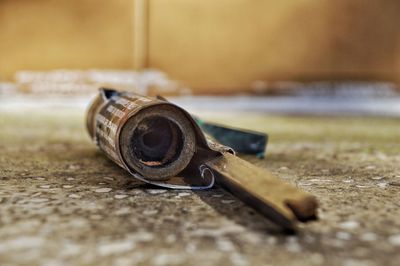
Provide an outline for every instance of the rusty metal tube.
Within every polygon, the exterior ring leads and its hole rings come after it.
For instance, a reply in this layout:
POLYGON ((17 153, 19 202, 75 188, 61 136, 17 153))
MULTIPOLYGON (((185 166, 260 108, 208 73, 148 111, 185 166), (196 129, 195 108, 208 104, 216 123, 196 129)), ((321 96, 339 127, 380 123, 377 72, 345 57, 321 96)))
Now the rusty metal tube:
POLYGON ((315 197, 284 182, 265 169, 259 168, 233 155, 232 149, 207 139, 190 114, 181 108, 163 99, 145 97, 135 94, 106 89, 101 89, 100 93, 90 106, 87 117, 87 128, 90 135, 99 148, 112 160, 130 173, 134 177, 145 182, 160 186, 172 188, 203 189, 212 187, 215 179, 220 185, 285 229, 293 230, 297 221, 303 222, 316 219, 316 210, 318 205, 315 197))

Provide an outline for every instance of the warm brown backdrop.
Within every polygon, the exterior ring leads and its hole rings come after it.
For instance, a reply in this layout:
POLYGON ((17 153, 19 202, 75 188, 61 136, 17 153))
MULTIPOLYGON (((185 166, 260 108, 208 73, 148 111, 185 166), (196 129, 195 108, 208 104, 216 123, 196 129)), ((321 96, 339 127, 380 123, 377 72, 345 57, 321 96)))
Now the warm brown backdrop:
POLYGON ((130 68, 132 64, 132 1, 122 0, 109 1, 105 0, 0 0, 0 77, 10 78, 16 70, 47 70, 57 68, 130 68))
MULTIPOLYGON (((143 63, 145 67, 159 68, 175 79, 181 80, 200 91, 249 89, 256 80, 283 80, 358 79, 400 80, 400 1, 394 0, 375 1, 355 0, 284 0, 280 1, 264 0, 192 0, 147 0, 148 11, 146 46, 143 63)), ((16 70, 25 69, 44 70, 58 68, 117 68, 128 69, 138 65, 134 63, 134 29, 134 0, 66 0, 0 0, 0 77, 10 79, 16 70)))

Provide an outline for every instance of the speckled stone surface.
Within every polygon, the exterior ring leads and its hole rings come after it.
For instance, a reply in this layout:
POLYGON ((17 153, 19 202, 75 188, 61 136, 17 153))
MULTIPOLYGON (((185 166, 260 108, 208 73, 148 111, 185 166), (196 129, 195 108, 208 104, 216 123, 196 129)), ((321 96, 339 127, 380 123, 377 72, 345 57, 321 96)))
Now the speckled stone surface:
POLYGON ((267 167, 283 179, 316 195, 320 201, 319 221, 300 226, 298 235, 285 235, 277 228, 234 197, 219 188, 199 192, 168 190, 146 186, 136 181, 103 156, 90 141, 84 130, 83 110, 38 110, 0 111, 0 265, 305 265, 339 265, 348 266, 371 265, 398 265, 400 258, 400 120, 372 118, 318 118, 269 116, 251 113, 207 115, 214 121, 269 132, 270 138, 267 157, 262 160, 247 156, 245 158, 262 167, 267 167))

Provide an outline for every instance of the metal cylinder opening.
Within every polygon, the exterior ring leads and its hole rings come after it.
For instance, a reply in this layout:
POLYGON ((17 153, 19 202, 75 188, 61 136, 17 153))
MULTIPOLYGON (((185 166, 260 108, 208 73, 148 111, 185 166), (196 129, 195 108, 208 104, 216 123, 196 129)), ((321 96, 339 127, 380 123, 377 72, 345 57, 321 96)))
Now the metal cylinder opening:
POLYGON ((184 137, 181 130, 177 124, 167 118, 158 116, 151 116, 140 121, 132 136, 132 149, 136 157, 144 164, 151 167, 161 167, 174 161, 178 158, 182 150, 183 142, 184 137))
POLYGON ((188 166, 196 150, 196 138, 193 126, 185 114, 177 107, 167 104, 146 107, 139 112, 128 119, 122 128, 119 140, 119 146, 124 163, 132 170, 140 174, 145 178, 151 180, 166 180, 177 175, 188 166))

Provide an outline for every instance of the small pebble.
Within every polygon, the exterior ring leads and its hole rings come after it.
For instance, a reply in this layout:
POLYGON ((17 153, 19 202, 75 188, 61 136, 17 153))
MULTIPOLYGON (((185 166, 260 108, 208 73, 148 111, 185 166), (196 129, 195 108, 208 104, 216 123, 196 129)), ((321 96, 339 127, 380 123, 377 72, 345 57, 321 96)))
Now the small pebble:
POLYGON ((245 256, 237 252, 235 252, 230 254, 230 260, 232 264, 232 265, 239 266, 246 266, 251 265, 248 261, 245 256))
POLYGON ((48 185, 41 185, 39 187, 44 189, 48 189, 52 186, 48 185))
POLYGON ((148 265, 160 266, 169 265, 186 265, 182 262, 184 262, 184 257, 180 254, 174 254, 170 252, 169 253, 157 252, 157 254, 156 252, 152 258, 152 262, 148 265))
POLYGON ((42 193, 43 192, 38 192, 33 194, 32 193, 31 197, 37 197, 41 195, 42 193))
POLYGON ((145 215, 154 215, 158 213, 158 210, 144 210, 143 213, 145 215))
POLYGON ((216 243, 218 250, 223 251, 233 251, 235 248, 233 244, 230 240, 222 238, 220 238, 216 240, 216 243))
POLYGON ((378 159, 383 160, 387 160, 387 155, 385 153, 381 152, 377 152, 376 155, 378 159))
POLYGON ((70 181, 72 181, 76 178, 70 177, 69 177, 65 180, 70 181))
POLYGON ((196 245, 193 243, 188 243, 185 248, 185 252, 191 254, 195 253, 197 249, 196 245))
POLYGON ((131 208, 126 207, 122 207, 124 208, 121 208, 115 211, 114 213, 119 216, 120 215, 126 215, 131 213, 131 208))
POLYGON ((46 202, 50 200, 46 198, 33 198, 29 200, 31 201, 29 202, 39 203, 46 202))
POLYGON ((160 189, 148 189, 145 191, 151 194, 161 194, 166 192, 166 190, 160 189))
MULTIPOLYGON (((61 252, 60 253, 61 257, 69 257, 76 256, 79 254, 82 249, 83 248, 79 245, 70 243, 65 243, 64 245, 63 243, 63 248, 61 252)), ((56 263, 53 265, 57 265, 57 263, 56 263)))
POLYGON ((171 234, 167 236, 165 240, 166 242, 170 244, 176 242, 177 238, 174 234, 171 234))
POLYGON ((311 180, 307 180, 311 182, 315 182, 326 183, 333 182, 333 180, 327 179, 309 179, 311 180))
POLYGON ((68 168, 71 170, 76 170, 80 169, 80 166, 79 165, 75 165, 71 164, 71 166, 70 164, 68 168))
POLYGON ((373 177, 370 179, 375 180, 381 180, 385 178, 381 176, 376 176, 378 177, 373 177))
POLYGON ((111 181, 113 181, 115 179, 111 177, 104 177, 104 179, 111 181))
POLYGON ((61 187, 69 189, 67 188, 73 188, 73 185, 64 185, 61 187))
POLYGON ((90 219, 97 220, 102 220, 103 218, 103 216, 96 214, 94 214, 90 216, 90 219))
POLYGON ((278 241, 276 237, 272 236, 271 236, 267 238, 267 242, 269 245, 273 245, 277 244, 278 241))
POLYGON ((352 230, 353 230, 359 227, 359 223, 356 221, 346 221, 344 222, 339 224, 339 227, 343 229, 352 230))
POLYGON ((235 202, 235 200, 222 200, 220 201, 224 204, 231 204, 235 202))
POLYGON ((0 245, 0 249, 2 252, 6 251, 10 252, 14 251, 32 249, 36 248, 40 248, 42 246, 46 243, 45 239, 37 237, 23 236, 14 236, 14 238, 7 240, 2 240, 1 244, 0 245))
POLYGON ((301 247, 299 243, 298 242, 298 238, 296 237, 291 236, 286 239, 286 249, 290 252, 299 252, 301 251, 301 247))
POLYGON ((113 190, 111 189, 113 188, 98 188, 100 189, 96 189, 95 192, 98 193, 107 193, 113 190))
MULTIPOLYGON (((350 259, 346 259, 343 263, 342 265, 345 266, 368 266, 372 264, 369 261, 363 260, 350 259)), ((372 265, 374 265, 373 263, 372 265)))
POLYGON ((343 240, 337 239, 330 239, 328 243, 327 241, 327 244, 334 247, 341 248, 345 245, 344 244, 343 240))
POLYGON ((125 194, 118 194, 113 197, 116 199, 123 199, 129 196, 125 194))
POLYGON ((304 237, 304 241, 307 243, 314 243, 316 239, 315 238, 314 236, 310 235, 305 235, 304 237))
POLYGON ((400 246, 400 234, 396 234, 398 235, 393 235, 388 238, 389 243, 396 246, 400 246))
POLYGON ((155 238, 154 234, 146 231, 138 231, 133 234, 132 237, 134 241, 146 242, 150 242, 154 240, 155 238))
POLYGON ((386 182, 382 182, 377 184, 379 188, 385 189, 387 187, 388 183, 386 182))
POLYGON ((98 250, 99 254, 103 256, 108 256, 114 254, 118 254, 130 251, 131 250, 135 247, 135 243, 131 240, 126 240, 124 241, 111 243, 103 244, 99 245, 98 250))
POLYGON ((78 199, 82 197, 81 196, 76 194, 71 194, 67 196, 70 198, 78 199))
POLYGON ((364 168, 367 170, 371 170, 376 169, 376 166, 370 165, 364 168))
POLYGON ((324 256, 318 253, 314 253, 312 254, 311 254, 310 258, 313 263, 318 265, 323 264, 324 260, 324 256))
POLYGON ((214 197, 218 198, 223 197, 223 194, 215 194, 211 196, 214 197))
POLYGON ((184 197, 192 195, 190 194, 192 193, 184 192, 180 192, 182 193, 178 193, 177 197, 184 197))
POLYGON ((287 246, 286 247, 289 252, 293 252, 296 253, 301 252, 301 246, 297 243, 289 243, 285 245, 287 246))
POLYGON ((351 239, 351 235, 349 233, 345 232, 337 232, 336 234, 336 238, 343 240, 349 240, 351 239))
POLYGON ((377 235, 375 233, 369 232, 368 233, 364 233, 361 237, 361 240, 366 241, 373 241, 377 240, 377 235))

